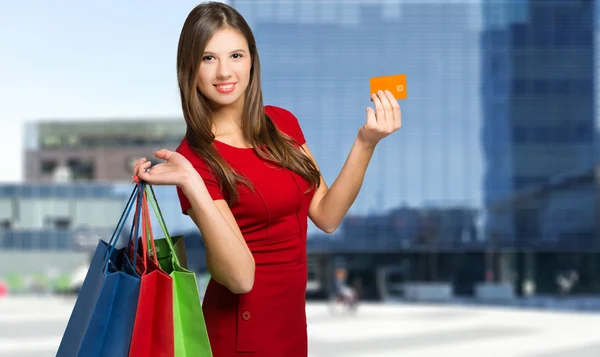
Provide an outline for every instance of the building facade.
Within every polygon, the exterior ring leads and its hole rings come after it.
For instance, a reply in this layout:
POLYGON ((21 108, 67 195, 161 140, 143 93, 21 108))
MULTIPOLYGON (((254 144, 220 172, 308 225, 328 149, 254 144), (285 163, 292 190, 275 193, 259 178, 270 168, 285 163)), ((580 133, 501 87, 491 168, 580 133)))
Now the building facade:
MULTIPOLYGON (((0 254, 3 258, 0 263, 0 277, 11 272, 30 272, 42 273, 49 267, 55 267, 63 272, 73 268, 71 255, 83 264, 100 239, 108 242, 118 226, 119 219, 125 210, 127 201, 133 190, 133 184, 72 183, 68 184, 44 183, 27 183, 22 185, 14 184, 0 185, 0 254), (32 265, 30 257, 36 257, 37 263, 32 265)), ((175 235, 183 234, 190 237, 186 239, 186 245, 190 250, 190 254, 201 254, 202 244, 196 227, 189 217, 182 215, 175 188, 170 186, 155 186, 154 190, 170 234, 175 235)), ((129 237, 133 221, 133 214, 129 214, 116 246, 123 246, 129 237)), ((156 237, 162 236, 159 223, 151 211, 152 223, 156 237)), ((203 271, 204 259, 196 259, 190 264, 198 271, 203 271)))
POLYGON ((186 126, 183 118, 163 119, 159 120, 150 118, 141 120, 116 119, 89 121, 41 121, 28 123, 25 129, 25 180, 31 182, 101 182, 130 181, 134 162, 141 157, 153 158, 156 150, 161 148, 174 149, 178 146, 185 134, 186 126))
POLYGON ((595 65, 596 2, 589 0, 561 1, 483 1, 484 28, 482 34, 482 98, 483 108, 482 145, 485 154, 484 199, 486 210, 486 235, 489 239, 491 250, 504 250, 507 254, 501 259, 511 267, 498 270, 508 272, 497 279, 514 281, 519 290, 526 281, 544 282, 540 290, 551 291, 554 277, 562 269, 572 268, 581 272, 586 269, 578 261, 577 254, 600 251, 597 223, 598 202, 597 198, 598 184, 590 178, 586 184, 555 185, 566 178, 583 176, 594 171, 597 160, 595 65), (536 257, 537 252, 547 254, 571 254, 571 263, 559 264, 544 264, 536 257), (543 195, 529 194, 544 191, 543 195))
POLYGON ((365 108, 370 105, 369 77, 406 73, 408 99, 400 101, 403 117, 402 129, 381 142, 370 164, 361 192, 351 210, 353 214, 383 213, 399 206, 450 206, 479 207, 481 198, 481 154, 477 129, 480 115, 479 70, 480 53, 479 36, 480 7, 471 1, 407 1, 393 0, 364 2, 348 0, 334 1, 297 0, 286 1, 264 0, 236 0, 231 2, 249 22, 254 32, 260 56, 263 90, 266 103, 283 106, 296 115, 327 182, 331 185, 340 172, 360 128, 366 121, 365 108))

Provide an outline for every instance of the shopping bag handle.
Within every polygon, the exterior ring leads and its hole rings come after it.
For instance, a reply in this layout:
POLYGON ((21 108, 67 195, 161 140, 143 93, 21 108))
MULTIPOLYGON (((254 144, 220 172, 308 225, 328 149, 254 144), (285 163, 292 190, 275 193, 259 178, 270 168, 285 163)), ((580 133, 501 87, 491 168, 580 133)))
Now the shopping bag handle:
MULTIPOLYGON (((118 242, 123 228, 126 220, 130 213, 133 206, 133 197, 136 196, 136 217, 134 217, 134 221, 135 231, 136 235, 139 230, 138 228, 141 216, 141 209, 138 209, 141 202, 141 197, 140 192, 143 192, 144 186, 141 182, 140 184, 136 184, 131 195, 126 208, 127 214, 122 214, 121 218, 109 243, 108 252, 105 258, 104 265, 104 270, 106 274, 108 271, 108 265, 111 256, 118 242), (115 240, 113 244, 113 239, 115 240)), ((133 265, 135 268, 135 255, 133 265)), ((127 244, 127 250, 129 245, 127 244)))
MULTIPOLYGON (((147 239, 146 221, 148 214, 147 203, 145 204, 146 199, 146 195, 145 188, 147 185, 147 183, 143 181, 138 182, 141 186, 139 193, 140 197, 138 202, 139 206, 139 214, 138 216, 139 220, 136 225, 136 231, 135 236, 129 239, 135 239, 134 246, 134 250, 133 257, 134 267, 137 267, 138 250, 138 246, 140 239, 142 243, 143 261, 143 267, 145 272, 147 268, 147 255, 148 251, 146 239, 147 239)), ((128 243, 128 249, 130 246, 130 240, 128 243)))
POLYGON ((140 188, 138 192, 138 196, 136 208, 136 216, 134 219, 134 226, 131 234, 126 246, 126 251, 130 257, 133 256, 132 261, 134 269, 135 271, 137 268, 137 261, 138 241, 138 236, 140 236, 140 232, 143 220, 143 202, 145 182, 139 182, 140 188), (132 238, 134 241, 133 255, 130 249, 132 238))
POLYGON ((123 211, 108 243, 109 246, 111 246, 115 237, 120 235, 124 226, 125 222, 129 215, 133 206, 132 202, 135 195, 138 191, 138 185, 135 185, 133 190, 123 211))
MULTIPOLYGON (((137 249, 137 238, 139 234, 139 224, 141 217, 141 205, 139 200, 140 196, 139 197, 140 192, 138 190, 138 196, 136 196, 136 208, 135 213, 128 240, 125 250, 126 254, 130 259, 134 267, 138 267, 134 264, 137 263, 137 258, 132 252, 130 247, 132 239, 135 239, 134 248, 137 249)), ((138 187, 141 187, 141 181, 136 181, 138 187)))
POLYGON ((169 233, 161 211, 158 205, 158 201, 151 185, 149 183, 145 188, 147 195, 152 206, 158 221, 165 236, 165 240, 166 240, 172 253, 172 257, 173 257, 178 267, 182 266, 181 265, 177 256, 175 253, 175 249, 169 233))
POLYGON ((152 230, 148 205, 148 201, 146 192, 144 192, 142 203, 142 228, 143 236, 142 243, 144 255, 143 254, 144 262, 144 267, 147 268, 147 258, 148 252, 152 257, 157 266, 159 265, 157 257, 156 246, 155 248, 154 237, 152 230), (148 248, 149 243, 152 249, 148 248))

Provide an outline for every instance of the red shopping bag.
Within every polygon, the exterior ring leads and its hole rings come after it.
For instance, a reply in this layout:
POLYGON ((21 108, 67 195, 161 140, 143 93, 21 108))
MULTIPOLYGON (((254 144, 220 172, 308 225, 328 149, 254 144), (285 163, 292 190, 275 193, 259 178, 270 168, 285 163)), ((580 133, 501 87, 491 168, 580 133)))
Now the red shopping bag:
POLYGON ((141 284, 139 297, 130 348, 129 357, 174 357, 173 295, 173 285, 172 278, 159 267, 150 221, 147 198, 145 191, 142 200, 142 235, 139 239, 138 244, 130 243, 130 253, 137 250, 136 269, 141 277, 141 284), (148 242, 153 249, 148 250, 148 242))

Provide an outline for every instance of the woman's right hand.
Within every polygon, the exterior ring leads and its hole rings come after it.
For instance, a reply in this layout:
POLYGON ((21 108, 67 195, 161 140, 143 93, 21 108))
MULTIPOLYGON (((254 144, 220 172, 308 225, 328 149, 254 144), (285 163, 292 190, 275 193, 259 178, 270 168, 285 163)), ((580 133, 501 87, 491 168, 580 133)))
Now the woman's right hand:
POLYGON ((156 158, 167 161, 151 167, 152 163, 144 158, 139 159, 135 164, 133 172, 134 176, 152 185, 175 185, 181 188, 189 184, 195 178, 200 177, 196 170, 186 158, 180 154, 163 148, 155 153, 156 158))

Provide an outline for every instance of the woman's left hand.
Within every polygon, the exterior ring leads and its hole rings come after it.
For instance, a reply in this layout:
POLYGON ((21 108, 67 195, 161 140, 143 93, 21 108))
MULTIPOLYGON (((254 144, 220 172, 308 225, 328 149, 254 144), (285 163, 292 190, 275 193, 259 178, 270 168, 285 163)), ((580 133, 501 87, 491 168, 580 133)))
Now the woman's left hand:
POLYGON ((401 110, 398 102, 389 91, 380 91, 371 95, 371 100, 374 102, 375 110, 369 106, 366 110, 367 117, 365 125, 359 130, 358 139, 368 146, 374 148, 379 141, 397 130, 401 127, 401 110))

